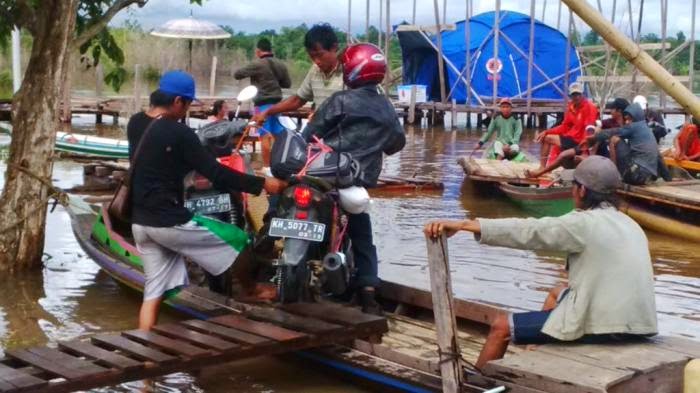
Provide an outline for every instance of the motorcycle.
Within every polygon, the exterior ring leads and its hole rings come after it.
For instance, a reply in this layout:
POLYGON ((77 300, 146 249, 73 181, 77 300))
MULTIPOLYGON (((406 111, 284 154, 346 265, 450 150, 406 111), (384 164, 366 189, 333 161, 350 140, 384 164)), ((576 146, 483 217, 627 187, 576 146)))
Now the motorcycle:
POLYGON ((348 235, 348 213, 344 208, 344 196, 354 193, 364 195, 368 204, 369 197, 363 188, 352 186, 360 168, 349 154, 335 152, 318 140, 308 145, 297 132, 288 129, 276 138, 272 153, 273 158, 272 173, 277 177, 288 181, 289 185, 280 195, 270 218, 267 231, 264 235, 274 239, 273 265, 276 269, 274 280, 277 286, 278 298, 281 303, 316 301, 323 297, 347 295, 355 270, 351 241, 348 235))

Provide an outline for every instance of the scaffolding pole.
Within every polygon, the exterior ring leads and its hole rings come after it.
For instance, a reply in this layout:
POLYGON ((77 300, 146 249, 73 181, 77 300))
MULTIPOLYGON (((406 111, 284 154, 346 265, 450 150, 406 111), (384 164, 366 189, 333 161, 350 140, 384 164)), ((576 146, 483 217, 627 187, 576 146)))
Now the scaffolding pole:
POLYGON ((542 10, 542 16, 541 21, 543 22, 545 21, 545 17, 547 4, 547 0, 544 0, 542 10))
MULTIPOLYGON (((666 55, 666 48, 665 46, 667 38, 667 29, 668 7, 668 0, 660 0, 661 14, 661 40, 662 44, 661 55, 662 60, 666 55)), ((660 97, 660 103, 662 108, 666 110, 666 94, 661 90, 660 97)))
POLYGON ((527 113, 528 119, 531 114, 532 94, 532 70, 533 66, 534 46, 535 22, 535 0, 531 0, 530 13, 530 32, 528 54, 528 62, 527 85, 527 113))
POLYGON ((695 61, 695 51, 696 47, 695 36, 695 28, 696 6, 696 0, 693 0, 692 4, 692 8, 691 27, 690 48, 689 63, 689 88, 692 93, 694 85, 694 79, 695 69, 694 65, 695 61))
POLYGON ((351 26, 352 20, 351 21, 352 13, 352 0, 348 0, 348 20, 346 38, 348 45, 352 42, 351 26))
MULTIPOLYGON (((495 11, 494 36, 494 55, 495 69, 498 70, 499 56, 500 23, 500 14, 501 0, 496 0, 495 11)), ((492 104, 495 110, 497 105, 498 91, 498 80, 500 76, 498 71, 493 73, 493 100, 492 104)))
POLYGON ((440 88, 441 100, 442 104, 446 102, 445 75, 444 59, 443 56, 442 43, 440 17, 439 9, 438 0, 433 0, 434 7, 436 26, 436 34, 438 50, 438 68, 440 88))
POLYGON ((366 19, 365 38, 366 42, 369 42, 370 14, 370 0, 366 0, 366 19))
POLYGON ((561 24, 561 13, 562 5, 561 1, 558 2, 557 21, 557 30, 560 30, 561 24))
POLYGON ((465 62, 465 74, 467 82, 466 83, 466 104, 470 106, 471 100, 471 44, 470 46, 471 38, 470 24, 471 14, 471 5, 473 2, 473 0, 466 0, 465 34, 466 57, 465 62))
POLYGON ((386 0, 386 8, 385 12, 386 16, 386 25, 385 42, 384 53, 387 65, 387 69, 385 81, 385 86, 386 94, 389 94, 389 87, 391 79, 392 79, 390 63, 390 43, 392 32, 392 28, 390 20, 390 0, 386 0))
POLYGON ((569 9, 569 17, 567 33, 567 41, 565 51, 565 68, 564 87, 563 98, 566 106, 567 105, 569 96, 568 95, 570 79, 570 74, 569 70, 570 66, 571 48, 571 38, 573 22, 573 13, 571 9, 569 9))
POLYGON ((379 6, 379 21, 377 27, 378 25, 378 40, 377 45, 381 51, 382 47, 382 35, 383 15, 383 0, 378 0, 379 6))
POLYGON ((412 15, 412 24, 415 25, 416 19, 416 6, 417 0, 413 0, 412 15))

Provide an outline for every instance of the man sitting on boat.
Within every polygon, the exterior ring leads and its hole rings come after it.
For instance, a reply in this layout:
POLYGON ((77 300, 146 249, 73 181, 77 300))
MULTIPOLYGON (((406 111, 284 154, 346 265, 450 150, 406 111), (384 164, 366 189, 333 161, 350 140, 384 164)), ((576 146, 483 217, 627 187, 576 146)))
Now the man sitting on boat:
MULTIPOLYGON (((334 93, 320 106, 312 119, 304 130, 303 135, 308 142, 318 138, 336 151, 350 153, 360 166, 358 184, 363 187, 376 187, 382 167, 383 154, 394 154, 403 149, 406 141, 405 134, 394 109, 388 98, 378 91, 378 84, 384 80, 387 66, 385 58, 380 49, 371 44, 358 44, 347 47, 341 56, 344 83, 350 89, 334 93)), ((358 214, 349 214, 348 231, 357 270, 355 286, 359 289, 358 298, 364 312, 379 314, 382 310, 375 299, 376 289, 380 283, 378 275, 378 258, 374 243, 370 216, 367 212, 358 214)))
POLYGON ((652 130, 652 132, 655 137, 657 144, 659 144, 661 139, 665 137, 668 133, 663 116, 660 111, 650 108, 646 96, 638 95, 633 98, 633 103, 639 104, 643 109, 648 127, 652 130))
POLYGON ((616 189, 620 182, 620 176, 614 164, 608 158, 593 156, 583 160, 574 172, 574 184, 572 192, 576 210, 561 217, 493 219, 481 219, 461 221, 438 221, 427 224, 424 231, 433 238, 444 234, 450 237, 460 231, 474 232, 481 244, 534 250, 567 252, 568 287, 560 286, 550 291, 541 311, 518 313, 497 316, 492 323, 490 332, 476 364, 478 368, 484 367, 489 361, 503 357, 510 341, 519 344, 540 344, 565 341, 597 343, 650 336, 657 333, 657 325, 653 271, 646 235, 640 226, 628 216, 615 208, 616 189))
MULTIPOLYGON (((566 161, 573 159, 577 161, 584 158, 589 154, 595 154, 609 158, 609 150, 607 144, 603 143, 597 143, 586 151, 582 151, 579 147, 567 149, 561 152, 557 158, 552 162, 548 164, 545 168, 533 171, 527 170, 525 172, 526 176, 533 178, 537 178, 558 168, 563 165, 566 161)), ((629 106, 629 101, 623 98, 616 98, 615 100, 607 104, 605 108, 611 110, 611 117, 606 119, 601 122, 601 130, 623 127, 624 123, 623 111, 629 106)))
POLYGON ((610 159, 616 164, 624 182, 633 185, 644 185, 656 180, 659 175, 659 166, 661 161, 655 137, 647 124, 643 109, 638 103, 633 103, 624 110, 625 126, 602 131, 588 137, 582 142, 582 146, 590 146, 596 143, 605 143, 609 140, 610 159))
POLYGON ((674 140, 674 148, 671 153, 672 157, 677 160, 700 161, 700 136, 699 132, 700 122, 694 116, 690 122, 683 125, 680 131, 674 140))
POLYGON ((502 98, 499 104, 500 113, 493 118, 488 127, 487 133, 479 140, 478 147, 481 148, 489 140, 495 131, 496 133, 496 139, 492 147, 487 152, 487 158, 492 159, 505 160, 515 160, 520 154, 520 149, 519 144, 522 131, 522 123, 519 119, 512 115, 512 104, 509 98, 502 98))
POLYGON ((564 151, 568 149, 578 149, 581 142, 586 136, 587 131, 592 133, 595 128, 595 124, 598 117, 598 111, 595 105, 586 98, 583 94, 583 85, 577 82, 570 85, 569 90, 570 101, 562 123, 558 126, 542 132, 537 135, 535 141, 542 144, 540 156, 540 170, 544 169, 548 160, 553 147, 557 147, 560 151, 564 151))
POLYGON ((160 303, 166 293, 188 284, 188 276, 184 258, 188 258, 225 284, 231 281, 230 269, 238 253, 232 244, 241 239, 245 243, 248 237, 245 233, 233 240, 241 231, 238 227, 194 216, 184 205, 184 179, 189 172, 194 170, 210 180, 217 189, 259 194, 263 189, 271 193, 279 193, 287 184, 277 179, 252 176, 234 171, 222 165, 203 147, 194 131, 177 120, 184 117, 195 96, 195 82, 191 75, 181 71, 169 71, 162 76, 158 89, 151 94, 151 110, 133 115, 127 127, 131 162, 134 167, 131 182, 132 213, 131 218, 133 236, 142 259, 145 277, 144 297, 139 316, 139 329, 149 330, 156 322, 160 303))

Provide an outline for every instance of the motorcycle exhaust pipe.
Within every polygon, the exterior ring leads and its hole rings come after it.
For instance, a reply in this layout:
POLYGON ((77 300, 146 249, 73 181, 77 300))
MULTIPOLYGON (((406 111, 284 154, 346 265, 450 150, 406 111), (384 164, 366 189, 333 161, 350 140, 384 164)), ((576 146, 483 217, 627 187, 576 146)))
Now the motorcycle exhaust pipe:
POLYGON ((324 258, 322 263, 324 271, 324 289, 329 292, 335 295, 340 295, 346 292, 347 288, 347 274, 346 257, 344 253, 338 252, 333 253, 328 253, 324 258))

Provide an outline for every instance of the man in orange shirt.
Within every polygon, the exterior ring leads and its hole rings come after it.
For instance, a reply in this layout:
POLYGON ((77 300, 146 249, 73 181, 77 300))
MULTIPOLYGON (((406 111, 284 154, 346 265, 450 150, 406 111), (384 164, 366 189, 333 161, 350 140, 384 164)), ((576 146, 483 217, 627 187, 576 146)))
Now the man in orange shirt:
MULTIPOLYGON (((557 146, 560 151, 571 149, 579 149, 579 144, 584 140, 588 133, 593 133, 595 129, 595 123, 598 118, 598 111, 594 104, 587 99, 583 94, 583 85, 577 82, 571 84, 569 88, 570 101, 562 123, 558 126, 552 128, 537 135, 535 141, 542 144, 540 158, 540 171, 545 168, 552 146, 557 146)), ((577 150, 576 153, 581 153, 577 150)))
POLYGON ((674 141, 674 148, 673 157, 678 160, 700 161, 700 140, 699 129, 700 121, 693 118, 691 122, 684 124, 681 130, 674 141))

